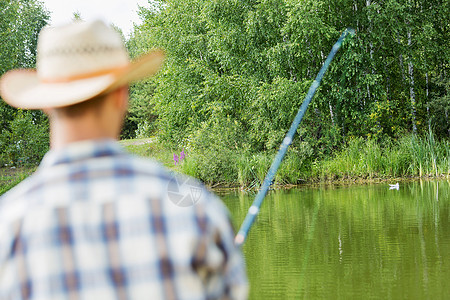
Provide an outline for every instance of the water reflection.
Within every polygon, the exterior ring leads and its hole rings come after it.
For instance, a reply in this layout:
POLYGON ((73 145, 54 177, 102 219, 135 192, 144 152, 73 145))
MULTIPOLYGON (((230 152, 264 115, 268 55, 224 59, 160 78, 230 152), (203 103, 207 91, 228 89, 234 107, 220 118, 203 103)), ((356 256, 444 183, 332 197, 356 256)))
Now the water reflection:
MULTIPOLYGON (((387 184, 339 187, 306 188, 284 191, 274 191, 269 194, 243 248, 247 260, 249 276, 251 283, 251 299, 400 299, 446 299, 450 293, 450 218, 450 181, 421 181, 400 184, 399 189, 390 190, 387 184)), ((221 196, 233 214, 237 228, 241 224, 254 196, 241 193, 221 196)))

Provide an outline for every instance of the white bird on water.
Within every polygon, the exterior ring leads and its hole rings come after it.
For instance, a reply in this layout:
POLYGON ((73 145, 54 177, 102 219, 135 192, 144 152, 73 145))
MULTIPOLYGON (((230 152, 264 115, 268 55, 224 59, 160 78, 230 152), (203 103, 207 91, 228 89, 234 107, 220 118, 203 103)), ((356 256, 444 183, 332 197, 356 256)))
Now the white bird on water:
POLYGON ((399 190, 399 183, 395 183, 397 184, 389 184, 390 188, 388 189, 393 190, 394 189, 399 190))

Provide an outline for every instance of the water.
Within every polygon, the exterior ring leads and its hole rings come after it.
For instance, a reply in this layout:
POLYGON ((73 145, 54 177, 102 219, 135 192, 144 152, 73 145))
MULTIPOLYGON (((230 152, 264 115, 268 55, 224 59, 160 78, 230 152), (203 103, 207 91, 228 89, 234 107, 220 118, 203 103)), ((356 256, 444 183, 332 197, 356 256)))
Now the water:
MULTIPOLYGON (((251 286, 249 299, 450 299, 450 181, 400 183, 400 190, 390 190, 387 184, 362 185, 345 187, 302 188, 284 191, 273 191, 268 195, 243 247, 251 286)), ((242 222, 255 196, 237 192, 220 196, 232 212, 237 230, 242 222)))

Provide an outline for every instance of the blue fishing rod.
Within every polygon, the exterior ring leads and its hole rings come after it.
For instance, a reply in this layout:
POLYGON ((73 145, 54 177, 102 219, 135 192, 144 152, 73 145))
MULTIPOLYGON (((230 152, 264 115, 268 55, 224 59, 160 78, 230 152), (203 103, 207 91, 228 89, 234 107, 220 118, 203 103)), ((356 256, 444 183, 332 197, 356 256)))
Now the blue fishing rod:
POLYGON ((334 56, 341 46, 344 40, 348 35, 352 36, 356 33, 353 29, 347 28, 342 34, 335 44, 311 86, 288 132, 286 135, 274 160, 253 203, 249 209, 247 214, 235 238, 235 244, 240 247, 245 241, 249 231, 256 218, 257 214, 258 214, 263 201, 268 191, 276 173, 286 153, 289 146, 292 142, 296 131, 320 83, 334 56))

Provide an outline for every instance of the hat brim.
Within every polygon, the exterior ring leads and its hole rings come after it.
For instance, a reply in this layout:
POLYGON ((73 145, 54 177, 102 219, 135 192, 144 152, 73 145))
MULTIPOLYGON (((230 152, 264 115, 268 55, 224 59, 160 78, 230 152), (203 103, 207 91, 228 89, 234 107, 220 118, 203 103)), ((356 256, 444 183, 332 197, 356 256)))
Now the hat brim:
POLYGON ((109 92, 135 81, 154 75, 162 66, 165 56, 163 50, 156 50, 142 56, 117 72, 105 74, 104 75, 63 82, 48 83, 40 81, 35 70, 27 69, 8 71, 0 80, 0 93, 5 102, 14 107, 26 109, 42 109, 68 106, 89 100, 95 97, 109 92))

